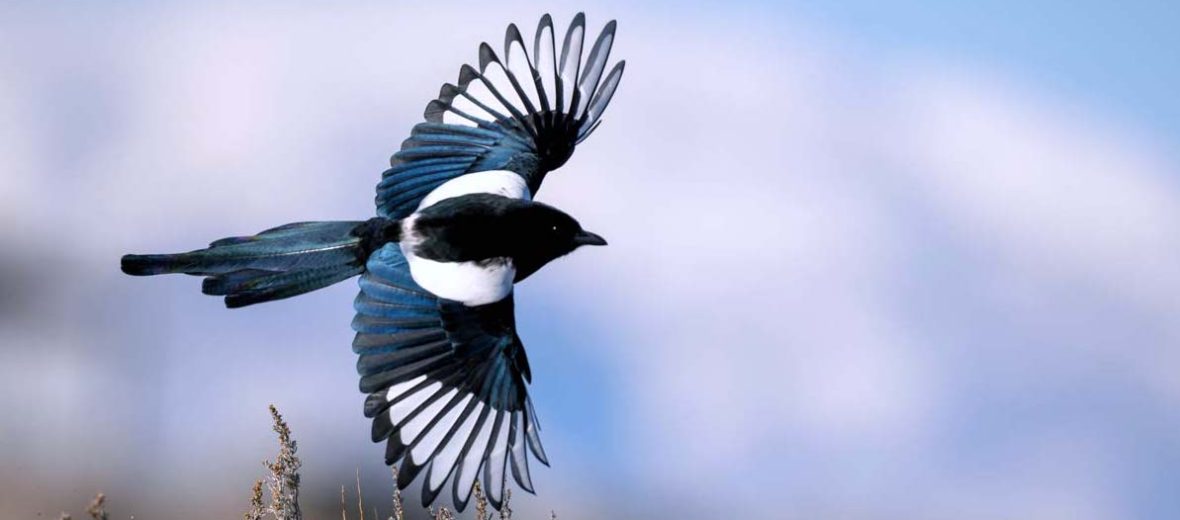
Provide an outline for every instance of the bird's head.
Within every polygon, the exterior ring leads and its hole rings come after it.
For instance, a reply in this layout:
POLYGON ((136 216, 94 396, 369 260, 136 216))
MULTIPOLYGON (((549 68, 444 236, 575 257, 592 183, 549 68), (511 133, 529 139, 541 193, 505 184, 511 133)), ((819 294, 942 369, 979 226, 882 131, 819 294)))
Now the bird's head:
POLYGON ((512 259, 516 269, 516 281, 521 280, 551 261, 586 245, 607 245, 601 236, 583 229, 575 219, 561 210, 541 203, 489 194, 471 194, 443 200, 421 211, 414 220, 412 235, 416 236, 414 249, 417 256, 434 260, 448 262, 479 261, 494 258, 508 257, 512 259))
POLYGON ((511 209, 506 215, 506 227, 509 232, 510 255, 515 261, 517 272, 517 280, 522 279, 552 260, 568 254, 581 247, 590 245, 599 246, 607 245, 606 240, 594 233, 584 230, 578 221, 561 210, 541 203, 531 202, 511 209))

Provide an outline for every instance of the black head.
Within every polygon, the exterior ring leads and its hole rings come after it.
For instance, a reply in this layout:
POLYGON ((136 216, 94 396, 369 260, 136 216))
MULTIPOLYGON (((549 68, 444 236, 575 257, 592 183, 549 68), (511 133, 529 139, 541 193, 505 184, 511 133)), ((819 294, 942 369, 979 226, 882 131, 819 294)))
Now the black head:
POLYGON ((601 236, 583 229, 575 219, 560 210, 544 204, 532 202, 514 209, 507 220, 507 228, 513 231, 509 241, 512 245, 512 254, 517 270, 517 280, 523 279, 550 261, 570 253, 581 246, 592 245, 602 246, 608 244, 601 236))
POLYGON ((441 261, 476 261, 499 257, 511 257, 516 267, 518 281, 528 276, 547 263, 585 245, 606 245, 606 241, 598 235, 584 230, 574 218, 552 206, 490 194, 472 194, 443 200, 421 211, 415 223, 415 230, 423 239, 414 252, 423 257, 441 261))

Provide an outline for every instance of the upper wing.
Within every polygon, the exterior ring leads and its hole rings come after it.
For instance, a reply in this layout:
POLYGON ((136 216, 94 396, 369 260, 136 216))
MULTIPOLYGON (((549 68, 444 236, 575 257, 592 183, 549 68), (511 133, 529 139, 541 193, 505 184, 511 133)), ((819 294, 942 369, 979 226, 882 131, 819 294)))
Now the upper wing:
POLYGON ((416 125, 378 184, 376 202, 379 215, 389 218, 403 218, 415 210, 424 196, 442 183, 464 174, 492 170, 510 170, 524 177, 534 195, 546 173, 563 165, 577 145, 596 128, 620 80, 626 62, 619 62, 604 76, 617 24, 611 20, 597 38, 584 64, 582 58, 586 18, 580 13, 575 16, 563 39, 561 53, 557 55, 552 18, 546 13, 539 22, 530 54, 518 28, 510 24, 505 37, 503 61, 486 42, 479 49, 479 69, 466 64, 460 69, 458 85, 444 84, 437 99, 429 103, 424 114, 427 122, 416 125))
POLYGON ((365 415, 373 418, 372 437, 375 442, 387 441, 386 464, 402 461, 398 478, 398 488, 405 488, 424 468, 423 503, 429 506, 452 475, 454 504, 461 512, 469 499, 474 480, 479 476, 494 507, 499 510, 510 459, 512 476, 523 489, 532 492, 525 445, 541 463, 548 464, 540 443, 534 412, 525 386, 531 377, 523 346, 515 332, 512 296, 488 305, 473 307, 435 297, 414 282, 398 244, 388 244, 372 254, 360 282, 361 291, 356 300, 354 351, 359 355, 360 389, 370 394, 365 403, 365 415))

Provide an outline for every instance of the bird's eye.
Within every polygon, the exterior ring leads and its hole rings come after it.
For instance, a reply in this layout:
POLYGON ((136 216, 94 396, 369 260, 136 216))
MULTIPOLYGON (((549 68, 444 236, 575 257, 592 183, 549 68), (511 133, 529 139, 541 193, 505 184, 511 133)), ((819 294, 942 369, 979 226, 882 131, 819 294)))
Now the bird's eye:
POLYGON ((557 233, 559 232, 559 226, 555 225, 553 225, 551 229, 552 232, 557 233))

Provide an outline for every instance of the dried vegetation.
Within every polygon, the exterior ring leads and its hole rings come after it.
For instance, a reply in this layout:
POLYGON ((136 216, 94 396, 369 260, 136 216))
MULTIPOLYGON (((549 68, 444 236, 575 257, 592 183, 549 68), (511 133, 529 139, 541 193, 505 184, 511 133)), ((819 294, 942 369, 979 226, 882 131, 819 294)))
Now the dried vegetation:
MULTIPOLYGON (((274 461, 264 460, 263 464, 268 472, 264 479, 257 480, 252 486, 248 509, 243 515, 243 520, 303 520, 299 502, 301 462, 297 455, 297 443, 292 437, 291 430, 275 406, 271 405, 269 409, 273 423, 273 428, 278 437, 280 449, 274 461)), ((502 507, 494 517, 480 483, 477 479, 474 484, 474 520, 512 520, 512 510, 510 506, 511 490, 506 489, 502 507)), ((389 515, 382 519, 375 505, 371 510, 373 520, 407 520, 401 493, 395 485, 392 492, 392 502, 389 515)), ((99 492, 86 510, 91 520, 111 520, 105 509, 106 496, 99 492)), ((366 520, 365 508, 361 492, 361 482, 358 470, 356 481, 356 514, 358 520, 366 520)), ((429 510, 429 517, 435 520, 456 520, 457 514, 444 506, 436 510, 432 506, 429 510)), ((341 520, 349 520, 346 488, 341 485, 341 520)), ((393 483, 397 481, 397 466, 392 468, 393 483)), ((69 514, 62 513, 59 520, 73 520, 69 514)))

